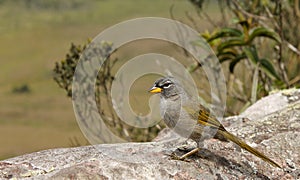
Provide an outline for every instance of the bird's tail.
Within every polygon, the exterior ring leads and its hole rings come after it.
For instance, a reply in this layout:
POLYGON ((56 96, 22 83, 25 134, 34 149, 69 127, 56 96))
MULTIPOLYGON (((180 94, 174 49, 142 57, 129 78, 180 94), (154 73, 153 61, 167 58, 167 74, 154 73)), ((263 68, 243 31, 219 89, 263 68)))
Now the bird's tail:
POLYGON ((248 151, 254 155, 258 157, 267 162, 276 167, 281 168, 281 166, 280 166, 275 162, 262 153, 255 149, 250 146, 240 139, 234 135, 230 133, 227 131, 218 131, 218 133, 220 133, 227 139, 233 142, 238 145, 242 148, 248 151))

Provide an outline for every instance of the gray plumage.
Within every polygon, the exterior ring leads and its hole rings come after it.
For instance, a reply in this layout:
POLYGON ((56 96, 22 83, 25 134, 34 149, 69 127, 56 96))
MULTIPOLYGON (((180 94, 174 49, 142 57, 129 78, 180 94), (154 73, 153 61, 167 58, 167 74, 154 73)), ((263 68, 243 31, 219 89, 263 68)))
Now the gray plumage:
POLYGON ((188 96, 184 89, 176 79, 171 77, 165 77, 157 80, 152 88, 150 92, 156 93, 160 93, 160 102, 161 114, 167 126, 175 131, 175 132, 184 137, 193 139, 198 144, 198 148, 193 151, 182 156, 178 159, 182 159, 198 151, 202 144, 203 140, 207 139, 212 137, 220 140, 225 141, 229 140, 235 143, 244 149, 274 166, 281 168, 278 164, 257 150, 251 147, 242 140, 237 137, 226 130, 220 122, 211 113, 208 109, 203 106, 194 98, 188 96))

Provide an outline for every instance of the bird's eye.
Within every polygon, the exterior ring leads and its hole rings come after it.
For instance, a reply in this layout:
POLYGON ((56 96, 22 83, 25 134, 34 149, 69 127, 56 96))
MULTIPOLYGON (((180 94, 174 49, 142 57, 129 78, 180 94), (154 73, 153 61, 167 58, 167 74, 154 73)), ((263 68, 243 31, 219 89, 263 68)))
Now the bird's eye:
POLYGON ((173 84, 171 83, 167 83, 163 85, 163 88, 168 88, 173 84))

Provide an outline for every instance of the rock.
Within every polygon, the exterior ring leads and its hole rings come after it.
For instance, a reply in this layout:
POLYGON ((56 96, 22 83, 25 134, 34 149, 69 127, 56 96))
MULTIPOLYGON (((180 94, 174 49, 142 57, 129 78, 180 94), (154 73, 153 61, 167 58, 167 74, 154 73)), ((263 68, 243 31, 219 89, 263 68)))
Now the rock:
POLYGON ((287 107, 290 103, 297 101, 299 101, 300 97, 300 90, 293 89, 290 89, 286 90, 282 90, 282 91, 278 93, 274 93, 259 100, 254 104, 242 113, 240 116, 248 117, 252 119, 257 119, 262 118, 267 115, 283 109, 287 107))
POLYGON ((6 160, 0 161, 0 179, 20 178, 29 179, 300 179, 300 91, 295 89, 288 91, 282 91, 262 99, 248 109, 241 116, 229 117, 223 121, 229 131, 243 139, 252 146, 256 148, 281 165, 283 169, 275 168, 258 158, 249 153, 242 150, 234 144, 229 142, 223 142, 213 139, 205 141, 205 146, 201 152, 188 158, 189 162, 183 161, 170 160, 169 154, 174 151, 178 154, 183 154, 184 149, 189 149, 196 145, 195 143, 180 137, 169 129, 164 129, 153 142, 143 143, 105 144, 72 148, 51 149, 24 155, 6 160))

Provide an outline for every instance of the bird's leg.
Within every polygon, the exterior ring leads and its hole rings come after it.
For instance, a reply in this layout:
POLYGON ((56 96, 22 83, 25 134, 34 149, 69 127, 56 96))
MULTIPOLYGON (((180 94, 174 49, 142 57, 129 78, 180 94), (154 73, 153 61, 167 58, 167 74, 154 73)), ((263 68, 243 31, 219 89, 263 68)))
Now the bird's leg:
POLYGON ((198 147, 194 149, 179 157, 180 159, 181 160, 186 158, 196 153, 201 149, 199 148, 198 147))
POLYGON ((177 160, 183 160, 188 157, 196 153, 201 149, 197 147, 197 148, 194 149, 188 152, 181 156, 177 156, 174 152, 170 155, 172 159, 177 160))

